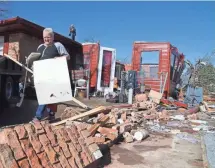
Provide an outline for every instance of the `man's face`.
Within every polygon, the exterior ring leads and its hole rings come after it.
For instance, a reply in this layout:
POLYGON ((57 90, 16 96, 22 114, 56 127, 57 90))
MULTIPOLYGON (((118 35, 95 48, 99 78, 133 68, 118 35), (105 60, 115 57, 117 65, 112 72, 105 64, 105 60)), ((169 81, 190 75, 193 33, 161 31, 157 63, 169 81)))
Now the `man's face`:
POLYGON ((43 35, 44 42, 47 46, 48 45, 52 44, 53 40, 54 40, 52 36, 52 35, 47 32, 44 32, 43 35))

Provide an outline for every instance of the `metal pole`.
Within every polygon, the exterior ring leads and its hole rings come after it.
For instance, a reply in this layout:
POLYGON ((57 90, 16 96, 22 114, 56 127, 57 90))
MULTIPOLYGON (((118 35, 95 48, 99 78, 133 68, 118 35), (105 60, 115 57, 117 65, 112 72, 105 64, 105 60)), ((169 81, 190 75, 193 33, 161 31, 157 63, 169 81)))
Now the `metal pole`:
POLYGON ((132 102, 133 96, 133 89, 131 88, 129 88, 128 97, 128 104, 132 104, 133 100, 132 102))
POLYGON ((164 83, 162 91, 162 96, 165 88, 166 82, 168 76, 168 72, 166 72, 165 80, 164 83))

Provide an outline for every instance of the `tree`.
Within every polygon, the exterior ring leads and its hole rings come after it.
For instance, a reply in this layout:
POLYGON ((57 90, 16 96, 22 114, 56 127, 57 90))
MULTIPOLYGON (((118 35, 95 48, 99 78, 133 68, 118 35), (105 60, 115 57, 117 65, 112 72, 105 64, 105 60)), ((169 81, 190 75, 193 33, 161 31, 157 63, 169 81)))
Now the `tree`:
POLYGON ((215 68, 213 64, 215 57, 215 50, 214 50, 209 54, 208 54, 201 59, 201 61, 206 62, 206 64, 205 66, 201 66, 198 71, 198 80, 201 87, 203 87, 205 95, 206 94, 208 94, 210 92, 215 92, 215 68))

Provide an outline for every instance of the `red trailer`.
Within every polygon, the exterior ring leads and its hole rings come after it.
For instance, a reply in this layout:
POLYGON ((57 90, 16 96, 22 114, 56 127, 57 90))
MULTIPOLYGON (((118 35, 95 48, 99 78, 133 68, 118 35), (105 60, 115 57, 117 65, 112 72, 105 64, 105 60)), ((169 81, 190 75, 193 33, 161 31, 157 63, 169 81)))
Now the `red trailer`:
MULTIPOLYGON (((163 73, 167 73, 167 77, 165 86, 164 91, 164 95, 165 97, 169 96, 173 96, 175 92, 177 84, 179 84, 180 80, 180 76, 184 68, 184 55, 178 52, 178 49, 172 45, 168 42, 134 42, 133 47, 132 58, 132 62, 131 69, 136 71, 140 71, 142 62, 141 64, 141 53, 143 52, 154 51, 158 51, 159 52, 158 71, 158 76, 162 76, 159 74, 163 73)), ((156 91, 160 91, 161 83, 164 83, 165 78, 159 79, 152 76, 148 76, 147 78, 144 78, 144 83, 146 86, 150 86, 151 89, 156 91)), ((144 53, 143 53, 143 57, 144 57, 144 53)))

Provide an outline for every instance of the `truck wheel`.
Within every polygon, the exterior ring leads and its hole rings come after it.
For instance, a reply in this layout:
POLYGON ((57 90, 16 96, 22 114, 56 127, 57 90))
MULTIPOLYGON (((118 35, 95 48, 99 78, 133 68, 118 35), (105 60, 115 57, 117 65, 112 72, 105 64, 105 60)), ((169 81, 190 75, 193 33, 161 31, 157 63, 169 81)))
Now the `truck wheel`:
POLYGON ((9 107, 14 93, 14 81, 12 77, 10 76, 2 76, 1 83, 1 94, 0 96, 1 102, 3 106, 2 105, 1 109, 4 108, 2 109, 9 107))
POLYGON ((8 76, 10 77, 6 77, 5 84, 5 99, 8 103, 10 101, 13 96, 14 88, 14 82, 12 78, 13 77, 8 76))

